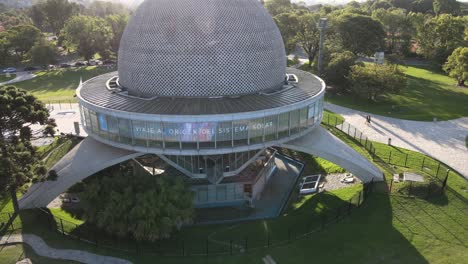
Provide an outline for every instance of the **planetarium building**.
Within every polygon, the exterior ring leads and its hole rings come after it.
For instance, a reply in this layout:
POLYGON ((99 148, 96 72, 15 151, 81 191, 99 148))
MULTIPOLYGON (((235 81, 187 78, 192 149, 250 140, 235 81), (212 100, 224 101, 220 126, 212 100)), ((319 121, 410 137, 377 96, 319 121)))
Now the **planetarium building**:
MULTIPOLYGON (((122 37, 118 58, 118 71, 96 77, 81 84, 77 91, 79 101, 82 126, 89 136, 82 145, 94 146, 93 156, 105 159, 88 172, 79 172, 80 176, 71 176, 80 180, 107 166, 143 155, 153 154, 193 181, 196 206, 223 204, 258 197, 275 171, 275 146, 286 147, 321 155, 338 163, 343 159, 338 153, 327 155, 329 135, 320 128, 325 90, 325 83, 318 77, 310 73, 286 67, 286 56, 282 38, 272 18, 258 0, 145 0, 131 18, 122 37)), ((63 163, 71 164, 77 160, 80 150, 71 157, 66 157, 56 166, 65 168, 64 174, 71 174, 63 163)), ((35 201, 47 202, 53 195, 35 201)), ((363 173, 364 177, 377 173, 375 171, 363 173)))

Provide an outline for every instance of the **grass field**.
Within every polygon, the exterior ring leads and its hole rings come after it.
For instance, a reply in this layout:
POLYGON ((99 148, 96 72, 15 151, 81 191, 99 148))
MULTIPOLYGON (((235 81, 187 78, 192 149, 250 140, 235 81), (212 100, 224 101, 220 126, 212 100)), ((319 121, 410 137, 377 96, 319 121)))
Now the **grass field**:
POLYGON ((0 74, 0 83, 6 82, 15 78, 16 78, 16 74, 10 74, 9 78, 8 76, 7 78, 6 74, 0 74))
MULTIPOLYGON (((294 201, 284 215, 276 219, 254 221, 242 223, 191 227, 183 229, 175 238, 185 241, 185 253, 205 253, 206 240, 210 244, 211 254, 217 249, 225 249, 230 246, 228 241, 233 240, 235 254, 231 256, 214 256, 166 257, 150 255, 166 244, 171 245, 171 241, 150 245, 140 244, 138 249, 134 243, 113 238, 114 246, 130 250, 125 252, 108 249, 66 238, 45 227, 49 224, 44 219, 36 217, 34 212, 24 211, 15 224, 23 224, 23 233, 35 233, 44 238, 50 246, 57 248, 81 249, 105 255, 110 255, 128 259, 136 263, 252 263, 262 263, 261 259, 268 254, 278 263, 308 263, 312 260, 318 263, 422 263, 435 263, 439 264, 464 263, 463 259, 468 259, 468 191, 468 182, 458 175, 453 175, 448 182, 449 189, 442 195, 425 199, 390 196, 385 193, 373 193, 362 206, 338 223, 330 225, 322 231, 313 233, 305 238, 272 247, 258 248, 239 255, 238 246, 243 246, 246 237, 248 237, 249 248, 265 244, 268 238, 273 245, 277 241, 299 236, 300 232, 321 223, 320 214, 330 208, 342 204, 360 190, 360 186, 315 195, 294 201), (137 250, 144 250, 145 254, 138 254, 137 250)), ((418 162, 409 161, 406 168, 390 166, 384 162, 376 163, 385 173, 388 180, 395 171, 412 170, 425 174, 418 162)), ((423 157, 423 154, 393 147, 382 144, 374 143, 377 153, 383 157, 391 151, 423 157)), ((352 139, 334 128, 333 133, 363 155, 371 159, 370 153, 352 139)), ((78 226, 83 223, 61 210, 52 209, 52 213, 68 221, 76 221, 71 225, 76 225, 78 232, 84 232, 78 226)), ((172 246, 182 250, 180 243, 172 246)), ((99 232, 92 235, 99 236, 99 232)))
POLYGON ((0 246, 0 263, 5 264, 14 264, 18 261, 22 260, 26 257, 31 259, 32 263, 37 264, 63 264, 67 263, 71 264, 74 263, 78 263, 78 262, 58 260, 42 257, 37 255, 32 249, 32 248, 27 245, 19 244, 7 246, 0 246))
POLYGON ((427 67, 417 66, 401 67, 401 68, 408 77, 408 85, 398 94, 391 94, 385 95, 376 102, 372 102, 349 95, 333 95, 327 94, 326 99, 328 102, 354 109, 381 115, 404 119, 412 120, 431 121, 435 117, 441 120, 448 120, 468 116, 468 87, 462 88, 456 86, 456 82, 440 71, 427 67))
POLYGON ((51 71, 42 71, 35 74, 38 76, 33 79, 13 84, 18 87, 27 90, 44 102, 53 102, 71 100, 76 100, 74 97, 75 91, 79 84, 80 78, 84 81, 101 74, 115 70, 115 68, 88 66, 90 67, 63 69, 59 69, 51 71))

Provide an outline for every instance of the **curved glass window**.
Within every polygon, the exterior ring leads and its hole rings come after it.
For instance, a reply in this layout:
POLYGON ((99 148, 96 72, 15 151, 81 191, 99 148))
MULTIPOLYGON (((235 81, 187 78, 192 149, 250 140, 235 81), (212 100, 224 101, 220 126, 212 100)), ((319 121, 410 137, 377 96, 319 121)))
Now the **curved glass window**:
POLYGON ((288 112, 258 118, 217 122, 162 122, 150 120, 131 120, 93 111, 81 105, 81 112, 82 122, 88 133, 96 135, 108 140, 141 147, 173 149, 204 149, 227 148, 250 145, 261 144, 289 137, 299 133, 315 125, 321 118, 323 114, 323 97, 306 107, 288 112))

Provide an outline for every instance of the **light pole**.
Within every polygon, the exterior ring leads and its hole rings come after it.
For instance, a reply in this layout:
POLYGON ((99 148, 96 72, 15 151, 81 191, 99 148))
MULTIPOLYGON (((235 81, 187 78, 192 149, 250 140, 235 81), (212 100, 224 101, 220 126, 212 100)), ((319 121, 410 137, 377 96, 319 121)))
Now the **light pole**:
POLYGON ((326 18, 320 18, 318 24, 317 22, 317 26, 320 32, 319 54, 318 65, 318 75, 321 76, 323 72, 323 68, 324 50, 324 44, 325 32, 327 28, 328 19, 326 18))

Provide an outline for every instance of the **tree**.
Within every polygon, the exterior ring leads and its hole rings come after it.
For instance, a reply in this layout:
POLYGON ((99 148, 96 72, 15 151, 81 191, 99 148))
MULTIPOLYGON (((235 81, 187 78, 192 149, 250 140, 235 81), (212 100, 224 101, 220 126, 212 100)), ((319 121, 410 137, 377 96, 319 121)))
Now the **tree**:
POLYGON ((317 23, 320 17, 318 13, 305 13, 297 17, 296 34, 295 39, 297 43, 301 46, 308 56, 309 62, 309 67, 311 66, 315 59, 317 55, 319 50, 320 36, 320 32, 317 26, 317 23))
POLYGON ((121 237, 131 235, 137 240, 145 240, 154 241, 160 239, 169 238, 171 233, 182 225, 191 222, 193 214, 192 204, 193 200, 193 194, 181 177, 173 175, 164 175, 154 176, 147 174, 133 173, 130 168, 119 169, 119 167, 112 167, 91 180, 87 185, 83 194, 83 201, 90 206, 85 207, 85 214, 89 222, 111 234, 121 237))
POLYGON ((46 24, 47 20, 45 16, 44 11, 42 7, 42 5, 38 4, 31 6, 29 10, 28 11, 29 16, 33 22, 35 26, 42 30, 43 30, 46 28, 46 24))
POLYGON ((296 27, 298 23, 297 14, 292 12, 290 13, 282 13, 273 17, 273 18, 277 25, 279 29, 283 39, 285 48, 286 50, 286 54, 289 54, 295 49, 296 45, 296 27))
POLYGON ((86 11, 86 14, 92 16, 96 16, 104 18, 105 17, 111 15, 128 15, 129 11, 124 5, 120 3, 115 3, 106 1, 94 0, 88 7, 86 11))
POLYGON ((409 47, 414 30, 410 21, 407 17, 405 9, 377 9, 372 13, 372 17, 382 23, 387 37, 387 48, 389 52, 394 53, 392 52, 406 53, 409 47))
POLYGON ((78 4, 71 2, 67 0, 47 0, 44 2, 40 2, 37 4, 39 9, 41 10, 46 20, 48 25, 54 33, 58 35, 68 19, 74 15, 79 14, 82 8, 78 4))
POLYGON ((411 11, 421 13, 433 13, 433 4, 434 0, 417 0, 413 2, 413 7, 412 5, 411 11))
POLYGON ((349 14, 346 13, 337 18, 335 29, 342 46, 357 55, 372 55, 377 51, 384 47, 385 32, 381 23, 368 16, 349 14))
POLYGON ((128 22, 128 15, 124 14, 120 14, 118 15, 112 15, 108 16, 105 18, 107 23, 110 27, 112 31, 112 37, 110 40, 110 46, 112 51, 116 54, 118 53, 121 38, 128 22))
POLYGON ((11 46, 14 50, 19 60, 22 60, 25 54, 30 51, 34 44, 42 35, 39 29, 32 25, 21 25, 13 27, 9 30, 10 34, 10 42, 11 46))
POLYGON ((445 14, 449 14, 456 15, 460 14, 461 11, 460 4, 457 0, 434 0, 433 5, 434 12, 436 15, 445 14))
POLYGON ((457 17, 447 14, 443 14, 436 17, 427 18, 423 23, 418 23, 416 39, 418 43, 418 48, 417 52, 426 58, 439 64, 443 64, 454 49, 460 46, 466 46, 466 42, 464 40, 464 34, 467 22, 467 17, 457 17))
POLYGON ((351 67, 349 78, 351 85, 351 89, 357 96, 365 98, 369 100, 376 100, 380 96, 386 93, 396 93, 406 86, 406 77, 396 68, 390 65, 385 65, 370 64, 366 65, 356 65, 351 67))
POLYGON ((281 13, 286 13, 291 11, 291 1, 289 0, 269 0, 264 3, 266 9, 267 9, 271 16, 275 16, 281 13))
POLYGON ((330 56, 330 60, 327 65, 325 69, 325 79, 329 82, 337 85, 343 87, 348 82, 347 77, 352 66, 356 64, 357 56, 352 53, 353 52, 347 51, 332 53, 330 56))
POLYGON ((30 52, 31 54, 31 59, 34 64, 39 65, 46 69, 48 65, 57 63, 56 62, 56 51, 55 47, 48 42, 43 39, 37 41, 33 47, 32 47, 30 52))
POLYGON ((460 47, 456 49, 449 57, 443 68, 449 75, 451 77, 457 80, 458 86, 464 86, 465 82, 468 78, 468 47, 460 47))
POLYGON ((2 86, 0 89, 0 146, 1 150, 0 169, 0 191, 3 193, 9 191, 11 195, 15 211, 19 211, 16 193, 17 189, 25 183, 29 179, 33 177, 34 173, 33 165, 37 162, 34 147, 30 144, 31 132, 30 125, 35 124, 45 124, 48 117, 48 111, 40 101, 35 97, 26 91, 10 86, 2 86))
POLYGON ((69 19, 62 30, 62 34, 66 40, 67 43, 76 47, 79 54, 83 56, 87 60, 92 59, 95 53, 98 53, 105 58, 109 53, 109 44, 113 36, 111 28, 104 19, 95 17, 83 16, 76 16, 69 19))

